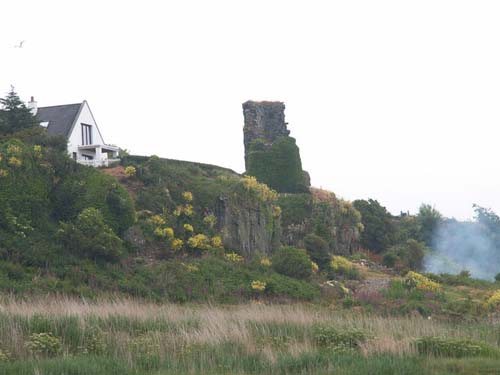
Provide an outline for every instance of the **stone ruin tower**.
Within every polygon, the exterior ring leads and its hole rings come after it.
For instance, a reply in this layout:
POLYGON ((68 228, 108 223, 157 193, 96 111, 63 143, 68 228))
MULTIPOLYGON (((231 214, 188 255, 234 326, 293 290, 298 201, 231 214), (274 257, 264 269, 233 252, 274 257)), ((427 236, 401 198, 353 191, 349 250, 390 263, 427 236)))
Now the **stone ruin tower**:
POLYGON ((287 124, 285 121, 285 113, 284 115, 285 105, 283 102, 273 101, 248 101, 243 103, 244 125, 244 141, 246 168, 248 168, 247 161, 247 157, 251 142, 257 139, 263 140, 267 144, 271 144, 280 137, 289 136, 290 132, 287 128, 287 124))
POLYGON ((289 136, 290 132, 285 121, 285 106, 283 102, 273 101, 248 101, 243 103, 245 160, 246 172, 280 193, 292 193, 307 192, 310 184, 309 175, 302 168, 299 149, 294 138, 289 136))

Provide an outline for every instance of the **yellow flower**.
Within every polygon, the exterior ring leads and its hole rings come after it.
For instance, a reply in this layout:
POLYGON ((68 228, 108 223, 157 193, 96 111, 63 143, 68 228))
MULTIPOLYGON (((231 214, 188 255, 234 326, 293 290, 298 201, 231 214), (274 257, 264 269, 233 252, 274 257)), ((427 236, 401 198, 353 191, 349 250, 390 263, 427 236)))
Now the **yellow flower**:
POLYGON ((21 152, 21 148, 20 147, 16 145, 10 144, 7 148, 7 152, 10 154, 17 154, 21 152))
POLYGON ((191 217, 193 214, 193 206, 188 204, 186 204, 183 208, 183 212, 186 216, 191 217))
POLYGON ((154 231, 154 235, 158 237, 163 238, 167 237, 167 228, 162 229, 164 228, 157 227, 154 231))
POLYGON ((219 236, 213 236, 211 240, 212 247, 217 248, 222 248, 223 242, 221 237, 219 236))
POLYGON ((148 219, 149 222, 158 226, 160 226, 165 225, 166 221, 165 220, 162 216, 158 215, 154 215, 148 219))
POLYGON ((311 267, 313 272, 315 273, 319 271, 319 267, 317 263, 313 261, 312 263, 311 261, 311 267))
POLYGON ((133 166, 127 166, 124 171, 125 175, 130 178, 136 176, 137 171, 135 167, 133 166))
POLYGON ((182 193, 182 198, 183 198, 185 202, 192 202, 193 200, 193 194, 191 192, 187 191, 182 193))
POLYGON ((183 246, 184 242, 180 239, 175 238, 175 239, 172 240, 171 245, 172 250, 176 251, 180 250, 183 246))
POLYGON ((7 177, 8 175, 8 171, 4 169, 0 169, 0 177, 7 177))
POLYGON ((172 228, 168 227, 164 229, 166 230, 165 231, 167 238, 172 239, 174 238, 174 230, 172 228))
POLYGON ((491 308, 492 308, 496 307, 500 305, 500 288, 499 290, 495 291, 493 295, 488 299, 486 303, 486 307, 491 308))
POLYGON ((22 164, 21 160, 14 156, 13 156, 9 158, 8 163, 10 165, 14 167, 18 167, 22 165, 22 164))
POLYGON ((333 270, 338 271, 344 272, 349 270, 353 268, 353 264, 347 259, 345 257, 339 256, 333 256, 330 265, 333 270))
POLYGON ((193 226, 190 224, 184 224, 183 227, 186 231, 191 232, 195 231, 194 230, 193 226))
POLYGON ((187 243, 189 247, 196 249, 205 250, 209 248, 210 246, 209 238, 206 235, 202 234, 198 234, 188 239, 187 243))
POLYGON ((277 206, 273 205, 272 207, 273 217, 277 218, 281 216, 282 211, 280 206, 277 206))
POLYGON ((265 257, 260 260, 260 264, 267 267, 270 267, 272 264, 269 258, 265 257))
POLYGON ((439 283, 433 281, 421 274, 411 271, 409 271, 405 277, 404 281, 407 286, 411 288, 415 288, 421 290, 430 291, 434 292, 439 291, 441 287, 439 283))
POLYGON ((233 252, 234 253, 229 253, 225 254, 225 258, 230 261, 236 263, 242 262, 244 259, 243 257, 233 252))
POLYGON ((213 228, 217 222, 217 219, 214 214, 210 214, 206 216, 203 219, 204 224, 206 224, 209 228, 213 228))
POLYGON ((42 149, 43 148, 39 145, 34 145, 33 148, 35 153, 41 153, 42 149))
POLYGON ((186 267, 188 272, 197 272, 199 271, 199 267, 195 265, 188 264, 186 267))
POLYGON ((260 292, 265 290, 267 285, 266 282, 261 281, 257 280, 253 280, 251 284, 252 289, 260 292))

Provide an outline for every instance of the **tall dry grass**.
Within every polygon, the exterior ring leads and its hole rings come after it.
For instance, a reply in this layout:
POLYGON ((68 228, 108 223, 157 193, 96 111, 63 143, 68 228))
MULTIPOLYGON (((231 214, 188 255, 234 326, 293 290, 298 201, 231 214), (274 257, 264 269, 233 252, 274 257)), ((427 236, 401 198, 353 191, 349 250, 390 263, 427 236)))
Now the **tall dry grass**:
POLYGON ((64 354, 70 354, 85 344, 86 333, 97 328, 104 335, 108 354, 126 359, 132 365, 138 340, 143 340, 161 359, 167 353, 181 353, 197 345, 221 345, 228 343, 241 346, 249 353, 260 353, 273 362, 281 352, 296 356, 314 350, 314 326, 327 325, 347 330, 361 330, 368 333, 371 339, 361 345, 361 352, 367 355, 386 353, 401 355, 413 354, 414 350, 411 343, 417 338, 424 336, 467 337, 498 345, 498 336, 488 330, 488 326, 479 324, 458 326, 451 323, 426 319, 418 316, 400 317, 384 317, 341 311, 302 304, 290 305, 269 305, 253 303, 230 306, 157 304, 128 299, 111 300, 92 302, 79 299, 52 298, 27 300, 3 298, 0 302, 0 349, 10 352, 14 358, 25 358, 29 356, 25 343, 41 319, 52 333, 61 336, 66 348, 64 354))

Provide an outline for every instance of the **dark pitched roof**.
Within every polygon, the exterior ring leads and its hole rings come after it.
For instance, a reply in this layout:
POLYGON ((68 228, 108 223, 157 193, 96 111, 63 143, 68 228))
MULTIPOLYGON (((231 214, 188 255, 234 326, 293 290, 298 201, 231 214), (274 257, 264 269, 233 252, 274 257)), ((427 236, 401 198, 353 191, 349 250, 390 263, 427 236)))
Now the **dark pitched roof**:
POLYGON ((71 131, 76 117, 80 110, 82 103, 78 103, 74 104, 62 105, 38 108, 36 116, 40 122, 49 122, 47 130, 49 135, 59 135, 69 137, 71 131))

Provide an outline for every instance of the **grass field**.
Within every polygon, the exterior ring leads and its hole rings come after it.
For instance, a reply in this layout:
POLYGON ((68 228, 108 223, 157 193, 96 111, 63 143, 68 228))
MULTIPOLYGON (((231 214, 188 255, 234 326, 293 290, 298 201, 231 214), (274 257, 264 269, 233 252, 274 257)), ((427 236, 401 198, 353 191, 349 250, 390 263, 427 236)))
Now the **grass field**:
POLYGON ((413 316, 407 317, 387 317, 373 316, 309 305, 268 305, 256 303, 232 306, 153 304, 132 300, 105 301, 89 303, 79 300, 61 298, 43 300, 4 300, 0 305, 0 374, 79 374, 286 374, 450 374, 500 374, 500 322, 491 319, 473 323, 459 324, 413 316), (435 356, 421 353, 415 344, 417 338, 432 336, 455 340, 470 339, 489 347, 488 353, 473 353, 474 358, 455 346, 444 355, 435 356))

